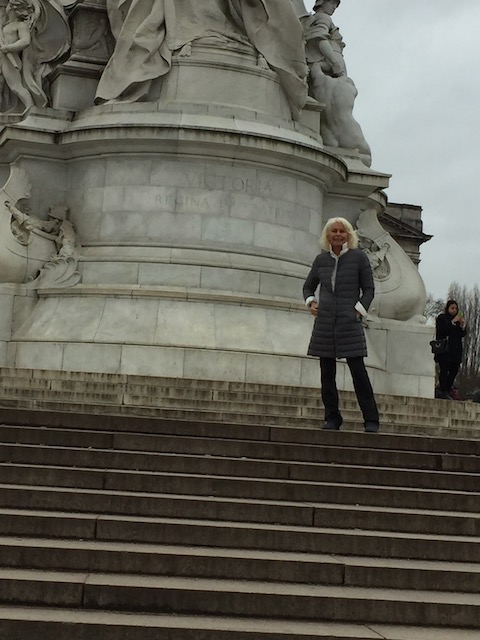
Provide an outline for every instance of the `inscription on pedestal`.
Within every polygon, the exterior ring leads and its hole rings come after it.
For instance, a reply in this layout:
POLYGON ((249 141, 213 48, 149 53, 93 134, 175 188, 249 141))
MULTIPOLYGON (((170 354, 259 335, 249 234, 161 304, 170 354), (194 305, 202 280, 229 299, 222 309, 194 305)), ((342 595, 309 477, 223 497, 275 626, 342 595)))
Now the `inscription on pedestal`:
POLYGON ((206 211, 208 212, 212 210, 212 206, 207 196, 193 196, 181 195, 175 194, 177 195, 157 195, 155 199, 157 205, 164 210, 174 210, 180 213, 179 209, 199 212, 206 211))
POLYGON ((267 180, 246 178, 237 176, 209 173, 202 175, 203 174, 186 173, 185 176, 188 186, 194 188, 238 192, 261 196, 269 196, 273 195, 271 182, 267 180))

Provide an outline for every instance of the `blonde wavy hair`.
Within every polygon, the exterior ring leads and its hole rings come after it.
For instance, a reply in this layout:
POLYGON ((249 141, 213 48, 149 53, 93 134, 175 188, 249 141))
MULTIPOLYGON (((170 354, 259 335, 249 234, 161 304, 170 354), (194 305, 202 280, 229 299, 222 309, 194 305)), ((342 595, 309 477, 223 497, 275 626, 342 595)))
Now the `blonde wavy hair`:
POLYGON ((347 245, 349 249, 358 248, 358 236, 351 223, 346 219, 342 217, 332 217, 327 220, 320 237, 319 242, 321 249, 328 251, 330 250, 330 244, 327 236, 331 228, 335 224, 342 224, 347 232, 347 245))

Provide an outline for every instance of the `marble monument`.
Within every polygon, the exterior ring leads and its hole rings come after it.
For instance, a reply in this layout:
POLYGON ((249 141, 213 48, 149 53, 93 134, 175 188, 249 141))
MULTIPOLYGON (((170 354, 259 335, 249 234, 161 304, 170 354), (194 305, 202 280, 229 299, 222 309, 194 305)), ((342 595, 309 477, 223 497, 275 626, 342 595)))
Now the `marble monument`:
MULTIPOLYGON (((318 237, 326 217, 344 215, 356 226, 374 270, 378 290, 367 324, 370 369, 376 392, 433 396, 433 366, 428 347, 431 332, 422 318, 426 290, 413 262, 377 221, 387 204, 388 175, 371 168, 371 150, 353 113, 356 89, 345 68, 342 38, 333 18, 339 0, 318 0, 312 13, 298 0, 7 0, 0 0, 0 58, 2 85, 0 105, 0 225, 0 366, 108 372, 318 386, 318 363, 305 355, 312 323, 301 297, 302 282, 318 249, 318 237)), ((352 388, 346 371, 340 387, 352 388)))

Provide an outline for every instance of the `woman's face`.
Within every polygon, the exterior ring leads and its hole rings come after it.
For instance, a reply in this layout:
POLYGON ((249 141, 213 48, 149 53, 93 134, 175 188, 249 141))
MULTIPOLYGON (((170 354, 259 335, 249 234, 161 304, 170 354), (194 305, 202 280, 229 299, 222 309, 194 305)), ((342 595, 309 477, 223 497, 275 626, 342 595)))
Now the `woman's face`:
POLYGON ((339 222, 334 222, 329 229, 327 234, 327 238, 330 244, 334 250, 342 248, 344 243, 348 241, 348 233, 343 224, 339 222))
POLYGON ((448 313, 452 316, 456 316, 458 311, 458 309, 457 304, 453 303, 448 307, 448 313))

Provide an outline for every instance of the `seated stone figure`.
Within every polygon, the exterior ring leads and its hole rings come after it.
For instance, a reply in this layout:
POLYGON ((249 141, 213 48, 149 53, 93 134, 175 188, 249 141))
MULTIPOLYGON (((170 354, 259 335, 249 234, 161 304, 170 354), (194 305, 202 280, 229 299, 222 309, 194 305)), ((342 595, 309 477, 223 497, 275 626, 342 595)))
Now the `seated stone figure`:
POLYGON ((325 104, 321 125, 321 134, 326 145, 348 149, 357 149, 362 154, 364 162, 370 166, 371 160, 370 148, 364 137, 360 126, 353 116, 353 108, 357 90, 352 80, 348 77, 343 54, 344 42, 338 29, 334 24, 331 17, 340 3, 340 0, 317 0, 314 6, 314 14, 304 20, 307 59, 310 69, 310 92, 317 101, 325 104))
POLYGON ((302 29, 295 3, 290 0, 112 0, 111 0, 107 0, 107 9, 113 34, 116 41, 115 50, 104 71, 97 90, 97 102, 135 102, 148 97, 152 81, 165 75, 170 71, 173 53, 187 50, 187 46, 198 39, 216 37, 225 41, 250 42, 276 73, 289 100, 293 117, 298 118, 307 96, 306 77, 307 73, 302 29))

